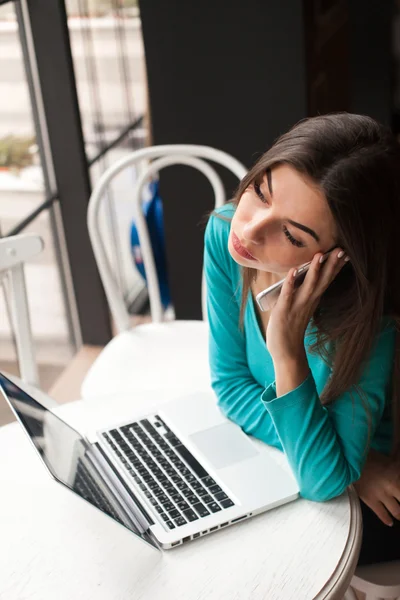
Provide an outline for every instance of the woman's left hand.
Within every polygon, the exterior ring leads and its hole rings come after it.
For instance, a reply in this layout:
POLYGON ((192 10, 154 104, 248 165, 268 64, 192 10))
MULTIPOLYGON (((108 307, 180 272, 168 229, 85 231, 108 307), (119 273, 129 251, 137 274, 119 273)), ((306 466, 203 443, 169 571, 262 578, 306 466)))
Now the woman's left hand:
POLYGON ((320 260, 324 253, 318 253, 314 256, 304 280, 298 288, 294 288, 294 279, 295 267, 289 271, 280 292, 278 299, 271 312, 267 328, 266 337, 267 347, 274 362, 285 360, 294 360, 304 356, 304 339, 306 330, 310 320, 316 309, 322 295, 346 263, 346 257, 345 252, 341 257, 337 256, 342 252, 340 248, 336 248, 329 255, 322 266, 320 260))
POLYGON ((385 525, 393 525, 393 517, 400 521, 400 461, 382 454, 371 448, 369 452, 359 480, 353 484, 359 496, 363 501, 377 516, 385 525))

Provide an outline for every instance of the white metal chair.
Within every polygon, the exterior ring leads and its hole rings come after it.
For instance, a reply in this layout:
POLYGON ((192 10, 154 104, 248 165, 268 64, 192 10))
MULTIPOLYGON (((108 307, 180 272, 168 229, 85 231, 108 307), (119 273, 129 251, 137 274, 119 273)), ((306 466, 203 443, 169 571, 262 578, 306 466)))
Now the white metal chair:
POLYGON ((208 331, 206 321, 204 274, 202 284, 202 307, 203 321, 166 321, 161 301, 154 260, 145 219, 141 210, 142 190, 148 179, 165 167, 178 164, 190 166, 197 169, 207 177, 213 189, 216 208, 225 203, 225 191, 220 178, 216 172, 204 159, 217 163, 227 168, 240 180, 248 171, 241 163, 227 153, 210 147, 193 145, 161 145, 138 150, 120 160, 106 170, 94 188, 89 202, 88 215, 88 225, 91 242, 99 271, 116 328, 117 334, 104 349, 89 371, 82 385, 81 394, 83 398, 95 397, 100 395, 149 389, 198 390, 210 388, 210 379, 208 361, 208 331), (111 181, 124 169, 133 166, 139 168, 139 176, 132 193, 136 222, 147 280, 152 322, 132 328, 130 316, 110 265, 100 230, 99 216, 102 200, 111 181))
POLYGON ((11 307, 11 325, 14 332, 20 372, 20 378, 7 374, 9 378, 28 392, 33 392, 49 408, 57 404, 39 389, 39 377, 32 336, 24 270, 24 263, 41 252, 43 248, 43 240, 36 234, 21 234, 17 236, 4 237, 0 239, 0 282, 4 287, 6 295, 11 307))
POLYGON ((355 595, 353 589, 366 593, 365 600, 379 600, 400 599, 400 561, 389 561, 391 562, 361 566, 357 568, 351 582, 351 586, 347 591, 343 600, 358 600, 355 595))
POLYGON ((6 277, 10 286, 10 292, 9 297, 11 308, 12 325, 15 335, 21 377, 24 381, 33 385, 37 385, 39 381, 32 338, 29 312, 24 273, 24 262, 42 251, 44 245, 42 240, 38 235, 29 234, 27 235, 11 236, 0 239, 0 280, 4 281, 6 277))

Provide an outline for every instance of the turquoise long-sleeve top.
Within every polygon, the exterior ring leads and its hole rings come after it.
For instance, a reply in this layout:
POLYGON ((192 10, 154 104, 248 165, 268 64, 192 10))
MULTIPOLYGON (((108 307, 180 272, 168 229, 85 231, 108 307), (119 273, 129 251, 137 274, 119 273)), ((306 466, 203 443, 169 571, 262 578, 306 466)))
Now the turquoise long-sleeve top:
MULTIPOLYGON (((292 471, 298 483, 301 496, 316 501, 326 501, 341 494, 347 486, 359 479, 370 446, 388 455, 391 446, 392 434, 390 408, 395 337, 394 321, 386 318, 358 383, 364 392, 363 401, 354 389, 347 391, 328 406, 322 406, 319 397, 331 373, 331 369, 318 355, 307 351, 312 339, 312 330, 306 330, 305 347, 310 371, 308 377, 295 389, 277 398, 273 363, 258 324, 253 298, 250 293, 246 303, 243 330, 238 327, 242 288, 240 267, 230 256, 228 249, 229 222, 213 215, 209 219, 205 234, 204 268, 207 286, 207 305, 209 325, 209 351, 212 386, 216 394, 219 407, 226 416, 241 427, 243 431, 285 452, 292 471), (370 439, 368 444, 368 415, 367 408, 371 419, 370 439)), ((231 219, 235 208, 228 204, 218 210, 222 217, 231 219)))

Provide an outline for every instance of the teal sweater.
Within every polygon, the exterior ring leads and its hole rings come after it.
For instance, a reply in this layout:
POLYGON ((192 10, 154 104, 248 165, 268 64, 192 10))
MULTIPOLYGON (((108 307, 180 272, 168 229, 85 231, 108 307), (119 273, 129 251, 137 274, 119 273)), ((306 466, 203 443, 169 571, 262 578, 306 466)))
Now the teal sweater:
MULTIPOLYGON (((368 416, 365 403, 371 417, 370 446, 379 451, 389 454, 392 436, 390 413, 391 382, 395 337, 394 321, 386 319, 358 383, 364 393, 364 400, 353 390, 345 392, 326 408, 321 403, 319 397, 332 371, 319 356, 308 351, 313 332, 306 330, 305 347, 310 370, 308 377, 295 389, 280 397, 276 396, 275 377, 273 363, 258 325, 253 299, 250 293, 246 306, 243 332, 239 328, 239 317, 241 294, 241 280, 240 267, 230 256, 227 245, 230 223, 212 215, 206 228, 204 262, 208 299, 208 315, 210 331, 209 344, 212 385, 223 413, 242 428, 244 432, 284 451, 303 497, 317 501, 324 501, 340 495, 351 483, 359 479, 366 457, 368 446, 368 416)), ((230 204, 217 211, 223 216, 231 218, 234 209, 230 204)))

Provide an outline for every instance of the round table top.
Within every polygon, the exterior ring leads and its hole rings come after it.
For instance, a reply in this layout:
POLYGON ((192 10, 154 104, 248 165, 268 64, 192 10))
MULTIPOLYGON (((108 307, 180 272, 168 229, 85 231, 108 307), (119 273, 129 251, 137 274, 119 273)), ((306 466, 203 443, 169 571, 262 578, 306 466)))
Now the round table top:
MULTIPOLYGON (((75 600, 93 598, 97 600, 155 600, 169 598, 190 600, 227 599, 305 600, 342 597, 355 570, 361 541, 361 519, 358 499, 352 487, 338 498, 324 503, 311 502, 301 498, 223 530, 163 553, 148 546, 130 532, 50 478, 21 427, 14 423, 0 429, 0 486, 0 524, 2 535, 0 547, 0 597, 9 600, 28 598, 75 600)), ((95 430, 148 412, 160 403, 160 393, 147 391, 133 399, 132 394, 74 402, 55 409, 65 420, 92 439, 95 430)), ((270 449, 285 468, 289 468, 284 455, 275 448, 270 449)), ((174 396, 172 391, 164 399, 174 396)))

